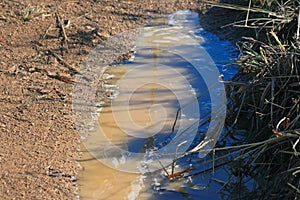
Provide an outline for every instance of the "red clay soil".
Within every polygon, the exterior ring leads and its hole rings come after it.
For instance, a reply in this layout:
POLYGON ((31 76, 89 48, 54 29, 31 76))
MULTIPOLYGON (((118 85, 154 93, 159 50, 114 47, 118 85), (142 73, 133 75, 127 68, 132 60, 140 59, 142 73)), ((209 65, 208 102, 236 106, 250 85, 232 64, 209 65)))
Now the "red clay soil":
POLYGON ((82 62, 91 50, 108 37, 129 29, 143 26, 150 17, 164 13, 169 13, 179 9, 199 9, 203 4, 185 0, 168 1, 156 0, 142 2, 137 0, 92 0, 84 1, 80 0, 52 1, 25 0, 21 1, 15 0, 1 0, 0 5, 0 115, 0 199, 72 199, 76 198, 78 164, 76 161, 79 157, 79 135, 75 128, 71 108, 74 71, 79 70, 82 62), (69 26, 65 26, 69 22, 69 26))

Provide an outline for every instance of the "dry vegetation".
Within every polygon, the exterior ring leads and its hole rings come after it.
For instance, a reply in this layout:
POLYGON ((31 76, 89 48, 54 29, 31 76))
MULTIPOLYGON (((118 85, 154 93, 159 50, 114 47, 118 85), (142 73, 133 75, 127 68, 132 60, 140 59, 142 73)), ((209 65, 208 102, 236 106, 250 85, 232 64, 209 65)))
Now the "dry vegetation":
POLYGON ((225 183, 224 188, 239 191, 239 195, 234 198, 243 199, 296 199, 300 197, 300 99, 300 77, 299 22, 299 2, 288 0, 283 1, 275 0, 266 0, 264 1, 249 1, 248 6, 244 7, 237 5, 219 5, 231 9, 244 10, 247 14, 245 20, 236 22, 231 25, 255 30, 256 36, 244 38, 239 44, 242 54, 237 61, 240 68, 239 72, 228 86, 230 90, 229 99, 231 100, 229 107, 230 111, 228 136, 234 140, 236 144, 251 144, 246 147, 240 146, 240 155, 232 160, 239 163, 240 169, 237 174, 239 181, 225 183), (244 185, 248 181, 250 176, 256 183, 250 191, 244 185))

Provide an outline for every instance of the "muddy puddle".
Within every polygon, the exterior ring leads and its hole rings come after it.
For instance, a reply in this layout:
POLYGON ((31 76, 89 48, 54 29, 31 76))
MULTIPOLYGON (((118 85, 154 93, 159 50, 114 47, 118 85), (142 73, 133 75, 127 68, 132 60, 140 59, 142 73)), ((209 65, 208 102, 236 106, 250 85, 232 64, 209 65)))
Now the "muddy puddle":
MULTIPOLYGON (((221 77, 211 78, 211 66, 214 62, 201 45, 205 43, 205 37, 201 36, 200 22, 197 14, 189 11, 180 11, 160 19, 153 19, 148 27, 144 28, 136 42, 135 53, 129 61, 109 67, 103 74, 109 74, 110 78, 103 87, 107 90, 107 99, 97 118, 98 127, 92 130, 84 140, 81 146, 82 156, 80 163, 82 169, 79 174, 79 191, 80 199, 164 199, 172 197, 179 199, 193 199, 188 196, 196 196, 195 191, 205 191, 206 187, 193 182, 192 178, 187 176, 179 181, 174 182, 170 181, 173 174, 188 174, 192 169, 191 164, 187 160, 185 164, 174 163, 173 159, 189 149, 191 145, 195 145, 195 139, 201 123, 207 119, 211 109, 211 97, 207 91, 213 88, 218 91, 225 88, 215 86, 221 77), (207 77, 202 76, 204 71, 208 73, 207 77), (192 192, 186 190, 191 188, 192 192), (197 67, 201 68, 200 72, 197 67)), ((222 69, 227 76, 235 73, 231 70, 222 69)), ((220 91, 220 94, 215 103, 221 102, 223 98, 220 91)), ((227 59, 227 54, 219 60, 220 63, 227 59)), ((209 128, 203 127, 203 132, 210 132, 209 128)), ((225 49, 226 44, 222 43, 225 49)))

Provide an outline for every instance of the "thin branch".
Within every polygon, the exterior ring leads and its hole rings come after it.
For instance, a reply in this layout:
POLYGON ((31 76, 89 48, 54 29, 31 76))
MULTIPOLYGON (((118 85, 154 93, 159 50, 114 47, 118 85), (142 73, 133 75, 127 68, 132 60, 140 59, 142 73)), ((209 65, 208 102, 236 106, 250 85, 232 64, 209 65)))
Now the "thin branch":
POLYGON ((80 74, 80 72, 74 68, 67 62, 61 57, 51 50, 48 50, 48 53, 55 57, 60 63, 66 67, 71 71, 72 71, 77 74, 80 74))
POLYGON ((271 12, 271 11, 258 8, 253 8, 249 9, 248 7, 240 6, 241 5, 236 5, 221 3, 207 3, 210 5, 216 7, 224 8, 229 9, 241 11, 246 11, 250 10, 251 12, 255 12, 267 14, 274 17, 285 19, 287 17, 283 15, 281 15, 277 14, 279 13, 271 12))
POLYGON ((247 14, 245 22, 245 26, 248 26, 247 23, 248 25, 248 21, 250 12, 251 4, 251 0, 249 2, 247 14))
POLYGON ((300 6, 299 4, 298 13, 298 21, 297 34, 297 41, 299 39, 300 31, 300 6))

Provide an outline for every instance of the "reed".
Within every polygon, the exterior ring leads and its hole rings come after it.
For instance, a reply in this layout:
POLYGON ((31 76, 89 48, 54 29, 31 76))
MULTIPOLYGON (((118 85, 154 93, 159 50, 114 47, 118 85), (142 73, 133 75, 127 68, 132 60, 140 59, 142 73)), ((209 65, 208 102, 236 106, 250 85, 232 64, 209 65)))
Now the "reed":
POLYGON ((264 143, 262 145, 240 151, 238 156, 231 159, 232 163, 238 162, 240 167, 233 168, 236 179, 223 183, 222 194, 230 198, 247 199, 297 199, 300 194, 300 158, 300 67, 299 62, 300 58, 299 33, 300 22, 299 18, 300 6, 299 1, 289 0, 282 1, 276 0, 250 0, 247 7, 230 4, 219 4, 218 6, 230 9, 235 9, 247 12, 245 20, 233 22, 230 26, 242 26, 263 33, 263 37, 245 37, 239 44, 241 55, 238 59, 239 71, 228 85, 229 113, 227 121, 230 127, 226 137, 233 139, 238 144, 264 143), (246 183, 253 180, 252 189, 247 188, 246 183), (277 137, 280 141, 273 142, 277 137), (237 193, 231 191, 239 191, 237 193))

